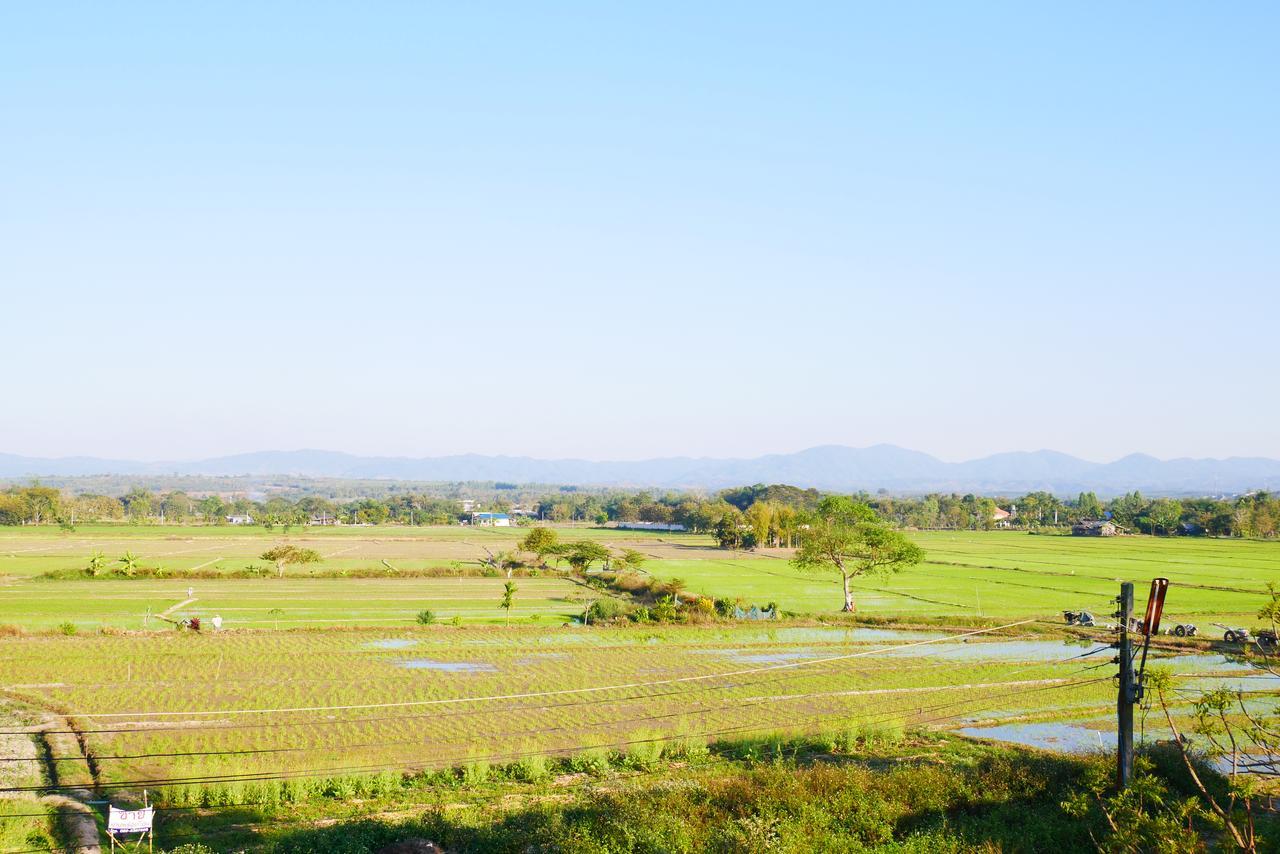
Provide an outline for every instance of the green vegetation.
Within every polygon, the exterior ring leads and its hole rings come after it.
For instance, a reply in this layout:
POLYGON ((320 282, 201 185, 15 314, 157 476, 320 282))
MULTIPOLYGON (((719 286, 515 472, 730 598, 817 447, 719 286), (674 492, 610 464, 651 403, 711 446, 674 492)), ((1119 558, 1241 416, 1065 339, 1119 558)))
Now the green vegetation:
MULTIPOLYGON (((1256 539, 1173 536, 1194 504, 1118 499, 1107 510, 1134 513, 1156 536, 1059 537, 1047 503, 1019 505, 1020 530, 911 530, 905 526, 931 499, 848 498, 763 486, 709 498, 593 495, 584 505, 611 518, 690 519, 691 532, 568 525, 501 528, 410 524, 360 498, 355 518, 385 518, 383 526, 301 525, 251 509, 272 525, 173 524, 179 501, 138 489, 119 500, 126 523, 65 525, 69 501, 55 492, 5 493, 30 524, 0 529, 0 682, 12 702, 10 725, 42 723, 43 761, 62 785, 102 786, 120 804, 138 799, 141 781, 163 809, 162 846, 202 840, 214 850, 377 850, 388 842, 419 834, 459 848, 582 850, 1031 850, 1099 841, 1101 850, 1140 850, 1158 835, 1189 851, 1194 841, 1272 832, 1243 783, 1219 779, 1196 754, 1153 753, 1138 780, 1145 800, 1114 796, 1094 764, 954 741, 937 733, 970 722, 1061 723, 1101 740, 1115 703, 1106 661, 1092 656, 1105 632, 1063 643, 1062 609, 1091 609, 1105 620, 1118 580, 1166 576, 1173 582, 1166 619, 1256 626, 1280 615, 1280 597, 1265 595, 1280 569, 1280 543, 1256 539), (951 638, 957 628, 1032 620, 1017 636, 951 638), (764 602, 762 616, 790 618, 749 623, 742 613, 764 602), (1135 837, 1108 830, 1123 815, 1135 837)), ((1280 745, 1261 697, 1196 689, 1237 672, 1189 640, 1157 655, 1172 675, 1153 685, 1147 725, 1191 734, 1209 759, 1223 760, 1225 745, 1280 745)), ((979 521, 994 501, 939 501, 939 514, 968 506, 979 521)), ((1082 495, 1057 521, 1102 510, 1103 503, 1082 495)), ((48 826, 34 815, 19 840, 48 826)))
MULTIPOLYGON (((1067 850, 1117 852, 1230 850, 1232 838, 1197 799, 1195 787, 1167 747, 1140 756, 1135 784, 1127 795, 1115 795, 1106 785, 1111 765, 1103 758, 1067 758, 965 742, 920 731, 886 738, 831 730, 802 737, 775 734, 718 741, 707 750, 670 742, 628 751, 594 750, 563 759, 534 757, 503 765, 478 761, 438 772, 267 784, 201 798, 163 815, 159 841, 173 852, 258 851, 285 854, 319 851, 370 854, 429 839, 452 851, 676 852, 839 851, 943 854, 1067 850)), ((1264 847, 1277 833, 1276 820, 1262 814, 1256 823, 1255 841, 1264 847)))
MULTIPOLYGON (((214 495, 195 499, 178 489, 158 494, 134 484, 124 495, 71 494, 43 485, 11 486, 0 493, 0 525, 48 524, 73 532, 82 523, 126 520, 133 524, 164 525, 191 523, 226 526, 233 520, 283 534, 304 526, 357 525, 435 526, 466 522, 471 515, 455 497, 457 485, 431 492, 386 491, 387 486, 363 485, 363 492, 340 503, 311 492, 291 499, 281 494, 257 503, 244 497, 227 502, 214 495)), ((1043 491, 1018 496, 930 495, 914 498, 858 495, 886 524, 920 529, 987 530, 999 527, 1060 530, 1078 521, 1109 516, 1125 531, 1148 534, 1274 538, 1280 535, 1280 498, 1261 491, 1233 498, 1147 498, 1135 492, 1105 501, 1088 491, 1069 501, 1043 491)), ((519 509, 516 522, 527 526, 537 519, 559 524, 574 522, 644 522, 681 525, 691 532, 713 534, 723 548, 792 547, 825 496, 786 485, 760 485, 723 490, 710 498, 675 492, 655 496, 647 492, 582 490, 544 487, 497 489, 478 485, 473 494, 487 493, 489 500, 467 504, 477 510, 508 512, 519 509)), ((351 491, 351 484, 329 490, 334 495, 351 491)))
MULTIPOLYGON (((80 525, 73 535, 45 525, 0 529, 0 576, 11 577, 0 589, 0 623, 47 631, 68 620, 83 629, 142 629, 148 612, 157 614, 185 599, 188 587, 195 587, 197 601, 183 611, 208 616, 219 612, 229 628, 269 628, 268 610, 284 609, 280 627, 412 624, 419 610, 430 609, 444 622, 457 615, 465 622, 505 622, 505 613, 495 608, 507 574, 520 578, 521 596, 510 614, 513 624, 537 614, 563 621, 578 615, 586 604, 569 566, 541 569, 533 552, 524 552, 530 563, 516 570, 488 566, 486 550, 514 555, 530 529, 446 528, 312 528, 286 539, 257 527, 177 527, 80 525), (312 550, 323 557, 319 563, 286 566, 283 579, 259 556, 279 544, 312 550), (130 577, 120 562, 94 556, 132 554, 136 567, 130 577)), ((849 579, 862 618, 910 623, 924 620, 1035 617, 1057 620, 1062 610, 1086 608, 1107 614, 1119 578, 1141 581, 1162 574, 1181 589, 1170 615, 1202 624, 1251 620, 1267 584, 1280 578, 1280 543, 1254 540, 1137 536, 1106 538, 1046 536, 1003 530, 902 532, 925 552, 924 561, 892 576, 866 575, 849 579)), ((777 602, 788 614, 830 614, 842 607, 840 576, 812 574, 792 565, 789 551, 725 552, 708 535, 580 528, 550 529, 561 543, 593 542, 609 554, 614 576, 627 580, 622 593, 651 609, 673 579, 683 583, 679 593, 746 604, 777 602)), ((600 574, 603 562, 590 565, 588 579, 600 574)))
POLYGON ((812 523, 802 534, 800 547, 792 560, 794 566, 806 572, 828 572, 834 570, 841 578, 843 594, 843 612, 857 612, 850 586, 851 579, 868 575, 892 573, 922 562, 925 553, 901 533, 881 525, 868 506, 842 497, 830 497, 823 500, 812 523))
POLYGON ((274 563, 277 569, 277 576, 283 578, 286 566, 301 565, 319 563, 322 559, 321 555, 313 549, 301 548, 291 545, 279 545, 261 554, 261 559, 274 563))
POLYGON ((515 595, 518 589, 516 583, 512 581, 507 581, 504 585, 503 595, 499 605, 506 613, 506 624, 510 625, 510 617, 511 611, 514 606, 515 595))
MULTIPOLYGON (((895 638, 840 628, 704 625, 560 629, 515 625, 507 628, 406 627, 396 631, 164 632, 124 635, 83 634, 0 637, 0 684, 32 710, 61 710, 93 755, 99 782, 287 773, 313 777, 360 773, 358 769, 437 770, 481 759, 493 764, 516 761, 529 751, 552 756, 592 747, 624 750, 634 742, 655 738, 688 744, 775 730, 781 721, 798 733, 836 719, 864 726, 932 724, 938 715, 1018 715, 1027 702, 1020 692, 1035 689, 1038 706, 1053 714, 1069 708, 1080 714, 1104 713, 1112 703, 1106 679, 1087 681, 1075 657, 1090 647, 1053 641, 1035 649, 995 641, 958 644, 943 634, 895 638), (914 638, 937 639, 906 658, 884 649, 914 638), (965 667, 937 667, 946 656, 961 656, 965 667), (57 662, 57 682, 49 681, 49 662, 57 662)), ((248 798, 252 780, 226 784, 228 800, 248 798)), ((151 796, 167 801, 173 788, 155 784, 151 796)), ((81 743, 71 738, 64 747, 73 758, 81 743)))
POLYGON ((420 817, 400 821, 371 817, 388 797, 380 793, 359 809, 331 800, 322 814, 310 806, 268 806, 223 822, 217 809, 177 822, 166 839, 180 840, 198 828, 223 845, 286 854, 320 851, 371 854, 408 839, 434 840, 450 851, 522 852, 537 851, 590 852, 817 851, 922 852, 1035 851, 1088 846, 1090 831, 1105 835, 1100 822, 1084 822, 1061 809, 1061 793, 1081 784, 1089 767, 1077 762, 925 737, 898 744, 856 744, 831 751, 828 739, 764 738, 724 743, 708 754, 657 751, 657 757, 605 753, 593 759, 532 769, 536 779, 526 783, 526 766, 491 767, 483 779, 467 783, 462 776, 410 781, 393 802, 416 801, 427 807, 420 817), (347 820, 323 829, 306 826, 311 814, 333 815, 335 810, 347 820))

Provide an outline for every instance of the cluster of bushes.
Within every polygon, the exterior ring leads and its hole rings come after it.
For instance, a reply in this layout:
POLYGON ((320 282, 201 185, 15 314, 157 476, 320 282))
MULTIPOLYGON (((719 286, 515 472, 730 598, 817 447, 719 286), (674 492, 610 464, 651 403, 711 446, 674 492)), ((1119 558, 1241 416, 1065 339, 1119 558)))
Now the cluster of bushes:
MULTIPOLYGON (((725 597, 715 598, 685 592, 683 580, 676 578, 666 581, 632 572, 613 573, 607 572, 585 578, 586 584, 601 590, 625 594, 631 601, 625 601, 615 598, 602 598, 592 603, 584 612, 584 623, 603 623, 627 621, 638 623, 694 623, 733 619, 739 610, 747 611, 753 606, 740 600, 725 597)), ((760 610, 771 613, 775 617, 780 614, 777 604, 771 601, 760 610)))

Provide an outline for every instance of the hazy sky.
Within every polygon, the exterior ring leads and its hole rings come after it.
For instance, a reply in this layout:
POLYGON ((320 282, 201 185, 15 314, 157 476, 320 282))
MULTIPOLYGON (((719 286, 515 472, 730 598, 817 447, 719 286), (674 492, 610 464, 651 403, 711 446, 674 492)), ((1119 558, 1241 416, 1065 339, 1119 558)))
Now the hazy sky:
POLYGON ((893 442, 951 459, 1046 446, 1103 461, 1137 449, 1161 456, 1280 455, 1280 5, 1259 3, 734 3, 7 3, 0 11, 0 321, 6 363, 0 383, 0 453, 177 458, 299 447, 420 456, 465 452, 616 458, 785 452, 816 444, 893 442))

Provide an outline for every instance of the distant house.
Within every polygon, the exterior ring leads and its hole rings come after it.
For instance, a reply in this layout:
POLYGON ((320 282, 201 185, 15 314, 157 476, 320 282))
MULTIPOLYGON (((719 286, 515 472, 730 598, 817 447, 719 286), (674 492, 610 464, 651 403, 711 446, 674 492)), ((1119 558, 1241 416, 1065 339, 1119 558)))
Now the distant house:
POLYGON ((511 525, 510 515, 503 513, 480 512, 471 514, 472 525, 502 527, 506 527, 511 525))
POLYGON ((1083 520, 1072 526, 1072 535, 1077 536, 1099 536, 1104 537, 1115 536, 1118 531, 1117 526, 1109 520, 1083 520))
POLYGON ((997 527, 1006 528, 1011 526, 1012 522, 1013 514, 997 506, 992 513, 992 519, 997 527))
POLYGON ((235 525, 250 525, 254 523, 253 517, 249 515, 228 515, 224 518, 228 524, 235 525))
POLYGON ((313 526, 335 526, 342 523, 337 517, 326 514, 312 515, 309 520, 309 524, 313 526))
POLYGON ((682 532, 687 530, 685 525, 676 523, 667 523, 636 521, 618 521, 615 527, 619 529, 630 530, 651 530, 677 532, 682 532))

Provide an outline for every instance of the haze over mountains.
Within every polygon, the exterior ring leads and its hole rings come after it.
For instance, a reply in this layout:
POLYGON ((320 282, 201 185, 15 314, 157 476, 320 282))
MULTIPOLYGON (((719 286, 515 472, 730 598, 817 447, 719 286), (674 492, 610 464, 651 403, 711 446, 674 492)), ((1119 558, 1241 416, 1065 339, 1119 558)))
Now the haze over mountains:
POLYGON ((528 483, 710 489, 754 483, 784 483, 827 490, 911 492, 952 491, 1007 495, 1041 489, 1069 495, 1086 489, 1112 495, 1134 489, 1153 494, 1216 494, 1280 488, 1280 461, 1264 458, 1190 459, 1161 460, 1137 453, 1109 463, 1095 463, 1050 450, 1004 453, 960 463, 948 463, 921 452, 883 444, 864 448, 821 446, 789 454, 774 454, 749 459, 663 458, 635 461, 542 460, 529 457, 461 455, 428 458, 368 457, 320 450, 268 451, 189 461, 144 462, 83 457, 39 458, 0 454, 0 477, 127 475, 293 476, 431 481, 501 481, 528 483))

